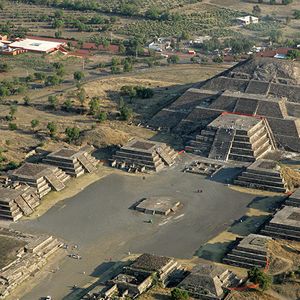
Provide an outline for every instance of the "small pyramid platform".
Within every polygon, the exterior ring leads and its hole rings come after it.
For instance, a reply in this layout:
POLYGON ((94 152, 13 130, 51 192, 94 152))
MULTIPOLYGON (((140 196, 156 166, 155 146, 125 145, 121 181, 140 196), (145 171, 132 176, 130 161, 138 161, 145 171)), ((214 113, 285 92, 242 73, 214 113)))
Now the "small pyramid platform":
POLYGON ((91 147, 85 147, 78 150, 67 148, 62 148, 58 150, 47 155, 43 162, 50 165, 56 166, 63 170, 67 174, 74 177, 78 177, 86 173, 91 173, 96 171, 98 162, 95 158, 90 155, 90 152, 94 149, 91 147))
POLYGON ((16 221, 25 215, 26 216, 30 215, 34 210, 40 203, 40 198, 37 193, 36 189, 28 186, 29 185, 23 185, 18 184, 5 187, 0 187, 0 218, 9 220, 16 221))
POLYGON ((291 240, 300 241, 300 207, 284 206, 281 210, 277 212, 267 225, 261 230, 261 234, 267 235, 275 238, 291 240))
POLYGON ((256 234, 251 234, 239 241, 237 245, 223 258, 223 263, 239 267, 244 268, 250 269, 254 267, 265 268, 268 262, 268 256, 267 243, 273 238, 265 236, 256 234))
POLYGON ((245 187, 250 188, 270 191, 275 192, 284 193, 288 191, 287 186, 282 176, 279 168, 276 162, 272 160, 260 159, 255 162, 249 166, 234 180, 234 184, 245 187))
POLYGON ((38 192, 39 197, 43 197, 52 190, 59 191, 65 188, 65 182, 71 177, 62 170, 60 168, 48 165, 42 164, 25 163, 20 167, 10 172, 9 175, 10 179, 14 182, 17 182, 31 186, 37 189, 37 194, 38 192))
POLYGON ((269 151, 273 150, 277 147, 273 141, 272 133, 265 118, 228 113, 223 113, 208 125, 205 130, 202 130, 200 135, 197 135, 195 140, 190 141, 186 147, 186 151, 201 155, 213 159, 224 161, 232 161, 253 162, 257 159, 261 158, 266 155, 269 151))
POLYGON ((143 171, 147 170, 152 171, 159 171, 166 166, 170 166, 174 164, 177 153, 165 143, 155 142, 147 140, 142 140, 134 139, 124 146, 118 150, 116 152, 111 160, 112 162, 112 166, 121 168, 134 169, 139 171, 143 171))
POLYGON ((298 188, 295 192, 288 197, 285 202, 285 205, 289 206, 300 207, 300 189, 298 188))

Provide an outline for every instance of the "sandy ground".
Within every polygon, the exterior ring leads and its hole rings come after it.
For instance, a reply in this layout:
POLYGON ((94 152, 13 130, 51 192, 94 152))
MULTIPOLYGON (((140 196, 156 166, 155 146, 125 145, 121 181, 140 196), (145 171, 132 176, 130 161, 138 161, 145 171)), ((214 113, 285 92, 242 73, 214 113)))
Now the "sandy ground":
POLYGON ((83 260, 76 260, 66 257, 62 262, 55 276, 49 275, 43 279, 25 296, 20 299, 31 300, 50 294, 56 299, 79 299, 71 288, 75 284, 82 288, 99 278, 108 265, 127 256, 128 252, 135 253, 147 252, 187 259, 192 258, 199 247, 223 231, 238 219, 247 213, 247 207, 253 200, 253 196, 233 191, 221 182, 206 179, 202 176, 180 172, 185 164, 189 162, 191 158, 181 157, 181 161, 176 166, 155 175, 147 175, 144 181, 141 176, 129 176, 125 174, 112 174, 101 179, 81 190, 82 185, 74 191, 82 190, 72 197, 73 191, 69 194, 69 198, 58 202, 44 214, 35 220, 24 220, 12 226, 16 228, 35 233, 45 233, 52 234, 61 238, 69 245, 77 244, 83 260), (143 197, 161 195, 172 195, 180 200, 183 204, 183 208, 174 215, 166 217, 145 215, 129 209, 132 204, 143 197), (199 194, 195 192, 199 187, 204 189, 199 199, 199 194), (153 219, 153 224, 146 223, 149 218, 153 219))

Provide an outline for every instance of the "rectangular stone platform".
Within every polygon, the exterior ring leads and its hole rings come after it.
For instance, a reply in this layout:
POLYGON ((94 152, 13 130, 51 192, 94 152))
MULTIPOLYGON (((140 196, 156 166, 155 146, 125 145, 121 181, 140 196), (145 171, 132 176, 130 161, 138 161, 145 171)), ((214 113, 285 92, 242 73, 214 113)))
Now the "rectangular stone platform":
POLYGON ((274 237, 275 238, 286 239, 291 240, 300 241, 300 208, 291 206, 284 206, 281 210, 277 212, 274 216, 261 232, 262 234, 274 237))
POLYGON ((156 214, 163 215, 167 215, 171 213, 171 212, 175 212, 178 208, 181 202, 171 197, 150 197, 142 200, 135 208, 138 211, 143 212, 147 214, 152 214, 152 215, 156 214))
POLYGON ((137 171, 159 171, 166 166, 170 166, 174 164, 177 153, 166 144, 164 143, 143 140, 134 139, 116 151, 111 160, 111 166, 129 170, 128 171, 134 170, 137 171))
POLYGON ((71 176, 78 177, 82 175, 86 172, 87 173, 91 173, 96 171, 96 167, 98 162, 95 158, 90 155, 94 148, 86 146, 78 150, 73 149, 69 148, 62 148, 58 150, 47 155, 47 156, 43 161, 44 163, 58 167, 71 176))
POLYGON ((251 234, 239 241, 237 245, 228 253, 226 255, 223 259, 223 263, 240 267, 250 269, 254 267, 264 268, 268 263, 268 242, 273 238, 261 235, 255 234, 251 234))

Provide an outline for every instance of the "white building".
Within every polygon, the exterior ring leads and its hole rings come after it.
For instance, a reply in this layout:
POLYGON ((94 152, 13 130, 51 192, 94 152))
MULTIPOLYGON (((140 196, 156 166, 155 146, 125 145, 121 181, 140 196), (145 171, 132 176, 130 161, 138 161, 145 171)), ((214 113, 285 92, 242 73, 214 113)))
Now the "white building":
POLYGON ((149 44, 148 47, 151 51, 152 50, 159 52, 162 52, 163 50, 164 45, 159 43, 157 43, 153 42, 149 44))
POLYGON ((255 24, 259 22, 259 19, 257 17, 248 15, 248 16, 237 18, 237 20, 240 24, 244 26, 247 25, 251 24, 255 24))
POLYGON ((23 49, 29 51, 44 53, 50 53, 55 51, 58 50, 66 44, 60 42, 46 41, 30 39, 20 39, 8 45, 12 48, 23 49))

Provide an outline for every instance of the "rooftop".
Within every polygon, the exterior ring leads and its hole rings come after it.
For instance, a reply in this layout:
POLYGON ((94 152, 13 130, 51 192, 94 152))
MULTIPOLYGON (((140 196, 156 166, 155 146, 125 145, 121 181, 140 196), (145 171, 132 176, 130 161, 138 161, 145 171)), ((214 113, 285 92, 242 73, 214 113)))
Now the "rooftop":
POLYGON ((129 150, 142 152, 151 153, 160 145, 162 144, 160 143, 147 140, 134 139, 132 140, 122 147, 123 148, 129 150))
POLYGON ((42 164, 24 163, 22 166, 12 171, 11 172, 10 174, 14 176, 32 178, 37 179, 43 176, 49 172, 53 169, 55 169, 56 168, 48 165, 42 164))
POLYGON ((55 48, 59 48, 59 47, 64 44, 60 42, 46 41, 45 41, 30 39, 21 39, 23 40, 16 41, 10 44, 9 46, 13 48, 20 48, 25 49, 30 51, 34 51, 47 52, 55 48))
POLYGON ((72 158, 80 151, 78 151, 71 149, 67 148, 63 148, 58 150, 54 152, 53 152, 48 155, 50 157, 55 157, 68 158, 72 158))
POLYGON ((272 224, 284 225, 289 226, 296 227, 300 228, 300 208, 298 207, 289 206, 285 206, 279 211, 278 211, 270 222, 272 224))
POLYGON ((22 191, 24 190, 19 190, 7 188, 0 187, 0 202, 9 202, 15 199, 24 192, 22 191))
POLYGON ((260 118, 249 116, 234 114, 225 113, 216 118, 216 119, 209 124, 210 127, 219 128, 229 129, 244 130, 249 130, 260 122, 261 120, 260 118))
POLYGON ((258 160, 251 164, 248 168, 250 169, 266 171, 274 173, 279 173, 279 169, 276 161, 271 160, 267 159, 258 159, 258 160))
POLYGON ((132 263, 131 267, 137 269, 141 269, 146 271, 155 272, 159 271, 170 262, 172 261, 172 259, 168 257, 159 256, 145 253, 140 256, 132 263))
POLYGON ((255 234, 250 234, 244 238, 240 241, 239 246, 243 248, 248 248, 249 250, 266 251, 267 249, 267 242, 273 239, 271 237, 255 234))

